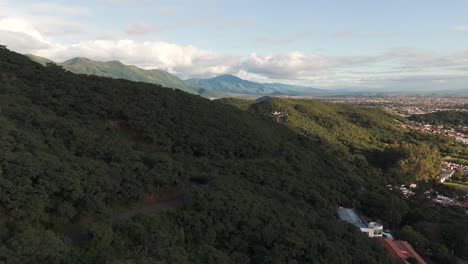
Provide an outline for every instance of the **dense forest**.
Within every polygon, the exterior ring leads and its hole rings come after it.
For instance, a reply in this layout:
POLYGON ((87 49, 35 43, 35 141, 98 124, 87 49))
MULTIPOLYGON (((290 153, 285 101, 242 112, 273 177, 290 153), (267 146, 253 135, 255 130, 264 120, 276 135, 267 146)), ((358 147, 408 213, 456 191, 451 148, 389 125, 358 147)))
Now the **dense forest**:
POLYGON ((437 125, 441 125, 464 126, 468 126, 468 112, 456 111, 439 111, 441 112, 428 113, 430 114, 414 115, 410 116, 409 119, 420 123, 424 123, 437 125))
POLYGON ((404 128, 405 118, 389 114, 379 109, 360 108, 342 104, 332 104, 309 100, 295 100, 280 98, 256 101, 227 98, 219 101, 278 122, 315 141, 326 143, 328 152, 337 157, 345 164, 352 164, 358 168, 357 173, 362 176, 366 172, 373 175, 365 178, 369 183, 369 188, 374 188, 372 192, 363 192, 357 199, 359 206, 367 216, 380 220, 394 231, 398 238, 409 241, 421 255, 426 256, 439 263, 451 263, 455 261, 450 255, 468 256, 468 222, 463 209, 458 207, 440 208, 432 205, 424 193, 428 189, 434 188, 444 193, 462 197, 466 194, 455 192, 435 183, 433 179, 439 175, 443 159, 454 157, 468 158, 468 148, 464 145, 448 138, 437 135, 418 133, 404 128), (412 199, 404 199, 399 191, 390 193, 380 188, 381 183, 378 178, 386 184, 398 185, 418 182, 419 187, 412 199))
MULTIPOLYGON (((416 180, 419 172, 409 161, 423 148, 427 147, 437 153, 436 146, 420 146, 421 140, 401 129, 394 117, 379 111, 312 102, 287 100, 284 109, 276 109, 276 99, 258 103, 238 101, 237 108, 227 101, 212 101, 177 90, 151 84, 72 74, 53 64, 43 66, 4 48, 0 50, 0 263, 302 263, 394 263, 381 246, 349 225, 337 220, 335 213, 338 206, 352 206, 398 230, 409 239, 421 239, 420 251, 431 249, 427 255, 443 263, 452 263, 452 255, 467 256, 467 223, 463 213, 454 208, 421 208, 424 201, 407 203, 399 193, 389 191, 385 186, 388 182, 416 180), (122 218, 126 212, 168 200, 176 202, 172 209, 122 218), (271 116, 272 109, 285 112, 285 119, 271 116), (398 176, 391 173, 404 165, 408 170, 398 176)), ((423 160, 439 158, 430 155, 423 160)))

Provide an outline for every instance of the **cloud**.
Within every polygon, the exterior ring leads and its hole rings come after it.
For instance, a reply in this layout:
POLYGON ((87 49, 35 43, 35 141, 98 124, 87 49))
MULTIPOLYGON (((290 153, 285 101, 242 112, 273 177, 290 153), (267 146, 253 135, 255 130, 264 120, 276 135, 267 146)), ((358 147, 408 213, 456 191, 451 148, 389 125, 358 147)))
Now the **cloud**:
MULTIPOLYGON (((157 26, 145 23, 138 23, 128 26, 125 30, 126 34, 111 34, 104 32, 93 32, 91 27, 78 20, 72 20, 65 16, 21 14, 3 7, 5 0, 0 0, 0 44, 4 44, 14 51, 38 55, 57 61, 62 61, 79 56, 101 61, 116 60, 148 69, 164 69, 183 78, 196 77, 210 77, 221 74, 234 74, 250 80, 265 82, 280 82, 321 87, 347 87, 351 86, 372 87, 402 87, 406 85, 413 87, 441 87, 460 87, 468 82, 468 73, 466 69, 468 62, 468 52, 462 52, 443 54, 425 50, 404 48, 392 49, 380 54, 357 56, 335 56, 328 54, 307 53, 299 51, 274 54, 252 53, 245 57, 211 51, 188 45, 181 45, 157 40, 149 41, 141 41, 141 37, 160 30, 157 26), (78 41, 64 41, 63 36, 81 34, 78 41), (89 34, 90 31, 98 34, 89 34)), ((300 32, 287 38, 275 37, 259 37, 256 41, 275 42, 286 44, 295 39, 306 37, 313 32, 300 32)), ((71 16, 84 16, 87 12, 68 9, 63 11, 71 16)), ((34 12, 43 13, 45 4, 31 7, 34 12)), ((247 20, 238 20, 239 26, 246 26, 256 22, 247 20)))
POLYGON ((120 40, 96 40, 80 42, 72 45, 64 46, 53 46, 49 49, 38 50, 36 54, 42 56, 58 61, 62 61, 70 58, 79 56, 101 61, 118 60, 126 64, 130 64, 149 69, 157 68, 166 70, 182 77, 203 77, 235 72, 239 69, 239 58, 233 56, 225 55, 203 50, 190 46, 183 46, 160 41, 137 42, 129 39, 124 39, 120 40))
POLYGON ((343 30, 344 31, 339 31, 332 34, 332 37, 340 39, 368 39, 383 38, 387 38, 392 37, 396 34, 392 33, 386 32, 359 32, 355 31, 343 30))
POLYGON ((125 32, 129 35, 146 35, 152 33, 157 32, 161 30, 162 29, 154 25, 145 23, 136 23, 138 24, 133 24, 129 26, 125 29, 125 32))
POLYGON ((272 79, 304 79, 302 78, 312 79, 324 72, 329 70, 335 63, 332 59, 324 56, 316 55, 307 55, 300 52, 292 52, 288 54, 282 54, 271 56, 262 56, 255 53, 251 54, 245 61, 243 64, 243 68, 248 72, 268 77, 272 79))
POLYGON ((119 5, 127 4, 129 1, 130 0, 106 0, 106 2, 108 2, 112 4, 119 5))
POLYGON ((22 33, 8 31, 0 30, 0 34, 1 44, 13 49, 17 51, 21 51, 23 53, 27 54, 31 54, 36 52, 40 50, 49 49, 50 45, 44 42, 42 42, 35 38, 29 35, 22 33))
POLYGON ((149 69, 157 68, 166 70, 183 78, 196 77, 210 77, 221 74, 234 74, 247 79, 264 82, 275 81, 313 86, 332 87, 360 86, 365 87, 402 86, 406 83, 410 86, 424 85, 428 87, 446 85, 450 83, 456 83, 460 86, 468 77, 465 67, 468 63, 468 53, 440 54, 428 51, 404 48, 395 49, 372 56, 335 56, 320 54, 309 54, 298 51, 283 54, 265 55, 254 53, 245 58, 201 49, 188 45, 184 46, 161 41, 139 41, 123 38, 113 37, 82 41, 66 45, 48 40, 30 24, 20 19, 2 19, 0 23, 0 38, 7 46, 16 51, 24 53, 31 53, 58 61, 62 61, 79 56, 101 61, 119 60, 126 64, 130 64, 149 69))
POLYGON ((452 27, 451 30, 451 31, 464 33, 468 33, 468 26, 454 26, 456 27, 452 27))
POLYGON ((22 33, 31 37, 41 42, 50 42, 43 36, 53 37, 80 34, 89 32, 89 28, 85 24, 81 24, 61 19, 61 18, 48 17, 38 18, 28 16, 26 17, 9 17, 0 19, 0 30, 11 32, 22 33))
POLYGON ((50 14, 54 15, 77 16, 85 16, 90 14, 91 13, 89 9, 84 7, 71 6, 67 6, 52 2, 42 2, 40 3, 36 3, 29 5, 28 4, 27 10, 31 13, 50 14))

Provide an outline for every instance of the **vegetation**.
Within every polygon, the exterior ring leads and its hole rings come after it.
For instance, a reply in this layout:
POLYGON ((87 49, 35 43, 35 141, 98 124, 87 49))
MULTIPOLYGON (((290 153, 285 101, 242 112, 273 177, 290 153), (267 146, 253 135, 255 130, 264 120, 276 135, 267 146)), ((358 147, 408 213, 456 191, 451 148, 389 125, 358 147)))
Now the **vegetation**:
POLYGON ((413 115, 409 117, 410 120, 415 121, 421 123, 427 123, 437 125, 441 125, 464 126, 468 126, 468 112, 454 111, 441 111, 427 114, 419 115, 413 115))
MULTIPOLYGON (((391 158, 394 157, 399 157, 394 167, 388 171, 393 175, 389 175, 389 177, 393 176, 397 178, 399 182, 404 182, 427 181, 435 178, 440 175, 443 163, 443 160, 438 150, 432 149, 428 146, 422 144, 418 145, 410 144, 400 144, 393 146, 387 151, 391 153, 387 157, 391 158)), ((394 160, 390 160, 391 162, 395 162, 394 160)))
POLYGON ((377 172, 365 166, 364 160, 356 159, 352 162, 341 158, 333 142, 313 140, 271 120, 217 101, 212 101, 176 90, 153 85, 70 73, 53 64, 44 67, 16 53, 1 48, 0 53, 0 210, 0 262, 13 263, 393 263, 382 248, 352 227, 336 219, 335 210, 338 205, 359 206, 358 198, 369 190, 388 194, 377 172), (148 197, 171 192, 176 189, 183 191, 188 200, 182 207, 161 213, 136 217, 127 221, 115 222, 113 216, 116 208, 130 207, 148 197))
MULTIPOLYGON (((156 69, 148 70, 142 69, 132 65, 125 65, 118 61, 101 62, 83 58, 75 58, 56 64, 71 72, 78 74, 82 74, 93 75, 118 79, 124 79, 132 81, 149 83, 163 85, 161 86, 180 89, 192 93, 197 93, 197 92, 185 84, 184 81, 173 75, 165 71, 156 69)), ((56 63, 38 56, 30 55, 26 55, 32 60, 45 66, 49 63, 56 63)))
POLYGON ((468 229, 468 223, 464 210, 458 207, 443 208, 433 205, 423 192, 432 188, 445 192, 452 192, 435 183, 432 179, 440 174, 442 159, 439 150, 445 153, 466 153, 467 149, 464 145, 437 135, 422 134, 404 129, 400 125, 405 120, 378 109, 359 108, 338 104, 330 104, 309 100, 295 100, 275 98, 256 103, 252 101, 239 102, 239 100, 225 99, 221 101, 274 120, 284 125, 316 142, 328 146, 321 150, 324 155, 336 156, 343 163, 353 165, 366 182, 360 184, 361 191, 352 203, 372 219, 379 219, 388 227, 395 231, 398 238, 410 241, 421 255, 431 258, 441 263, 451 263, 455 261, 452 256, 468 256, 468 229), (405 199, 397 188, 390 191, 381 187, 388 184, 399 186, 402 183, 410 183, 417 182, 419 187, 412 199, 405 199), (413 231, 411 235, 419 239, 409 238, 408 231, 409 227, 413 231), (275 111, 280 115, 274 115, 275 111), (424 243, 418 241, 423 239, 424 243))
MULTIPOLYGON (((401 180, 390 172, 402 162, 418 158, 418 151, 442 149, 450 153, 451 147, 434 138, 411 133, 399 127, 400 119, 377 109, 367 109, 302 100, 272 99, 259 102, 235 100, 212 101, 177 90, 144 83, 73 74, 53 64, 44 67, 16 53, 0 48, 0 262, 11 263, 368 263, 394 263, 381 246, 352 227, 336 219, 335 213, 338 206, 356 207, 367 215, 404 234, 408 225, 415 231, 409 234, 422 241, 420 253, 444 263, 450 263, 454 256, 467 256, 467 219, 460 209, 431 206, 421 191, 414 200, 407 200, 397 191, 391 191, 384 185, 401 180), (162 212, 137 216, 125 221, 116 221, 115 213, 155 198, 174 197, 183 206, 162 212), (278 110, 282 115, 271 115, 278 110)), ((404 176, 413 180, 421 179, 419 170, 406 162, 404 176)), ((438 160, 438 155, 422 155, 420 166, 423 171, 435 169, 426 159, 438 160)))

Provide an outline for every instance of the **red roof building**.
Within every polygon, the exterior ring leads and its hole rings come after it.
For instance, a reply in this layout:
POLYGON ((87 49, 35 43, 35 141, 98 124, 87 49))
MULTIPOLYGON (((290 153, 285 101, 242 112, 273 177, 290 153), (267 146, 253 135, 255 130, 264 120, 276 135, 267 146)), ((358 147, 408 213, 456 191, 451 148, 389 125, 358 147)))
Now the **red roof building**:
POLYGON ((427 264, 416 251, 412 247, 408 242, 399 240, 392 240, 388 238, 380 238, 378 239, 390 255, 394 258, 400 263, 409 264, 413 263, 408 260, 413 259, 417 261, 417 263, 422 264, 427 264))

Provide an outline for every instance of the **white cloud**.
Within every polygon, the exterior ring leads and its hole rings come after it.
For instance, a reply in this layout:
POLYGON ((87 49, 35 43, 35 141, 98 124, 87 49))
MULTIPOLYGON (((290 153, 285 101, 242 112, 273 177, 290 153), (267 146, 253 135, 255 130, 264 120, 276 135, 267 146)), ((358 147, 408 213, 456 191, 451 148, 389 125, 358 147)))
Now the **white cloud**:
POLYGON ((12 18, 8 18, 0 19, 0 30, 4 31, 20 33, 27 35, 41 42, 46 42, 46 41, 43 37, 38 30, 29 23, 23 19, 11 17, 12 18))
POLYGON ((243 65, 245 70, 252 73, 262 75, 274 79, 313 79, 328 70, 336 64, 333 59, 325 56, 315 55, 307 55, 300 52, 290 52, 292 53, 272 56, 263 56, 253 53, 245 61, 243 65))
POLYGON ((358 39, 366 39, 383 38, 387 38, 392 37, 396 35, 395 33, 385 32, 363 32, 347 30, 342 30, 344 31, 339 31, 332 34, 332 37, 342 39, 349 39, 353 38, 358 39))
POLYGON ((0 34, 1 44, 5 45, 11 49, 27 54, 38 53, 36 52, 40 50, 49 49, 51 46, 46 43, 42 42, 35 38, 29 35, 22 33, 7 31, 0 30, 0 34))
POLYGON ((62 61, 70 58, 79 56, 101 61, 118 60, 126 64, 130 64, 149 69, 157 68, 166 70, 182 77, 202 76, 210 76, 233 72, 238 69, 239 59, 235 57, 215 53, 198 49, 191 46, 182 46, 165 42, 157 41, 150 41, 142 43, 127 39, 120 40, 96 40, 80 42, 72 45, 64 46, 58 45, 52 46, 48 49, 37 50, 36 54, 42 56, 58 61, 62 61))
MULTIPOLYGON (((116 60, 148 69, 155 68, 167 70, 183 78, 194 77, 210 77, 221 74, 234 74, 249 80, 265 82, 281 82, 322 87, 364 86, 369 87, 421 86, 433 87, 440 86, 461 86, 468 83, 468 72, 465 67, 468 63, 468 52, 463 52, 448 54, 439 54, 434 52, 407 48, 394 49, 381 54, 361 56, 334 56, 326 54, 310 54, 298 51, 276 54, 265 54, 253 53, 245 58, 206 50, 188 45, 179 45, 162 41, 138 41, 143 35, 160 30, 155 25, 140 23, 129 26, 126 30, 127 35, 117 35, 104 32, 95 32, 107 37, 97 37, 90 35, 80 35, 79 41, 67 42, 59 38, 66 35, 88 33, 91 27, 80 21, 74 21, 65 16, 44 15, 38 16, 30 14, 36 12, 42 13, 48 5, 42 4, 32 6, 26 14, 5 7, 5 0, 0 0, 0 44, 4 44, 14 51, 39 55, 57 61, 61 61, 79 56, 101 61, 116 60)), ((86 16, 87 11, 71 8, 61 10, 71 16, 86 16)), ((60 7, 54 4, 49 6, 59 11, 60 7)), ((463 31, 464 27, 458 27, 456 31, 463 31)))
POLYGON ((452 27, 451 30, 452 31, 457 32, 468 33, 468 26, 454 26, 456 27, 452 27))
POLYGON ((27 11, 31 13, 50 14, 54 15, 77 16, 85 16, 90 14, 91 13, 89 9, 84 7, 72 6, 68 6, 63 5, 53 2, 42 2, 38 3, 35 3, 27 6, 27 11))
POLYGON ((129 26, 125 29, 125 32, 129 35, 144 35, 160 31, 162 29, 154 25, 145 23, 137 23, 129 26))

